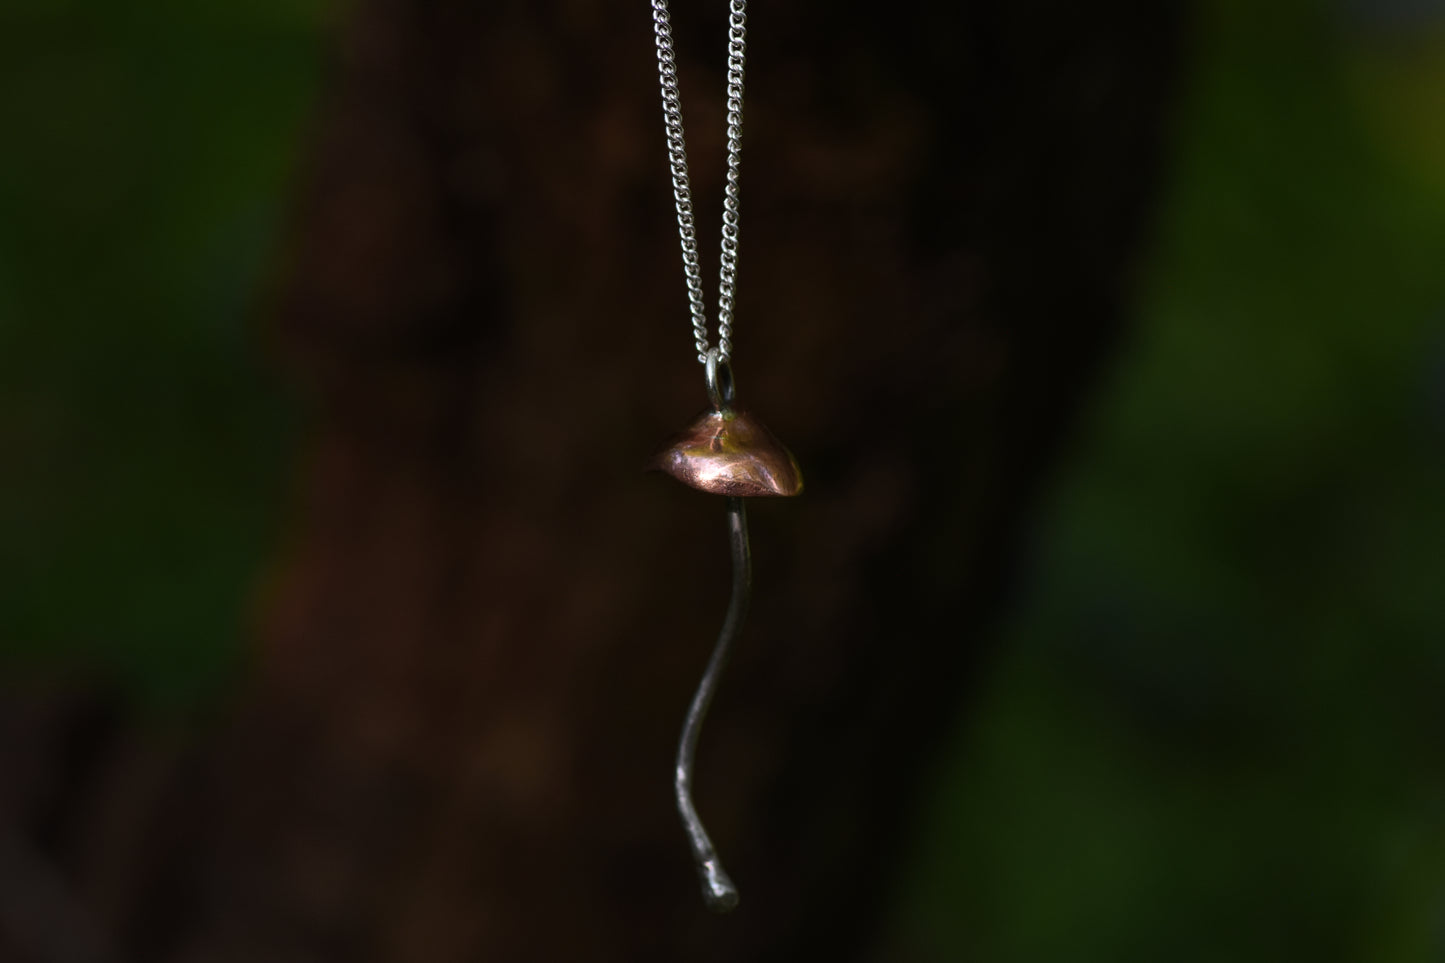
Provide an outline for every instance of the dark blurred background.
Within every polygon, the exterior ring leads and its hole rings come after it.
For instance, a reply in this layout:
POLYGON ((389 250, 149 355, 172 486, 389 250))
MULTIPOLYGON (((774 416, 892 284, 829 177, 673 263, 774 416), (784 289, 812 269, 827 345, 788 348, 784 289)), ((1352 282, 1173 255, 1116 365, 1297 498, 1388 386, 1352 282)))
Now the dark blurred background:
MULTIPOLYGON (((10 0, 0 14, 0 780, 0 952, 5 960, 800 959, 811 950, 885 961, 1445 961, 1445 3, 1203 0, 1189 7, 966 4, 946 13, 781 3, 752 10, 738 358, 740 392, 801 455, 809 493, 754 512, 759 603, 700 753, 700 805, 744 891, 736 918, 703 917, 667 792, 671 743, 725 599, 721 506, 634 470, 703 400, 688 348, 645 6, 220 0, 204 4, 10 0)), ((722 4, 674 3, 708 285, 720 182, 722 4)))

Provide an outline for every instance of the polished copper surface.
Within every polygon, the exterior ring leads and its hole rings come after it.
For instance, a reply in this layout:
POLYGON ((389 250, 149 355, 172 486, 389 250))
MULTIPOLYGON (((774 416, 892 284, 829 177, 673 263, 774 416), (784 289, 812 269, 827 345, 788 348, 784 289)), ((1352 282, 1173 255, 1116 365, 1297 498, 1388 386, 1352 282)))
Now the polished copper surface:
POLYGON ((801 471, 795 458, 760 422, 738 408, 707 410, 649 464, 650 468, 664 471, 688 485, 702 491, 731 496, 792 496, 801 493, 803 486, 801 471))

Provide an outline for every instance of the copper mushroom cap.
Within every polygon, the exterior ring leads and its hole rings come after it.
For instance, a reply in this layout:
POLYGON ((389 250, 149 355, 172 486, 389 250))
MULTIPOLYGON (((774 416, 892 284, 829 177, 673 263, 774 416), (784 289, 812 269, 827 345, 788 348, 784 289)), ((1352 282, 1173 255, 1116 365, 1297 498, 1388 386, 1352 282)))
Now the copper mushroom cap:
POLYGON ((727 407, 706 411, 649 463, 649 468, 664 471, 691 487, 707 492, 731 496, 793 496, 801 493, 803 486, 801 471, 795 458, 765 426, 742 410, 727 407))

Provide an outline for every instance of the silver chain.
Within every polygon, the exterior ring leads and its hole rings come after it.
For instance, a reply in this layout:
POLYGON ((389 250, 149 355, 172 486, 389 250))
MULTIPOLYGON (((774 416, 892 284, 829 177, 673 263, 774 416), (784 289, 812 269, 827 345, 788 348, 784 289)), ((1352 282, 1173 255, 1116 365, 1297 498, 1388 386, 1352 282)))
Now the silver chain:
MULTIPOLYGON (((692 325, 699 362, 705 364, 710 347, 687 161, 676 60, 667 0, 652 0, 660 81, 668 151, 692 325)), ((727 68, 727 169, 721 235, 718 305, 718 358, 725 363, 730 359, 739 230, 739 182, 745 43, 746 0, 730 0, 727 68)))

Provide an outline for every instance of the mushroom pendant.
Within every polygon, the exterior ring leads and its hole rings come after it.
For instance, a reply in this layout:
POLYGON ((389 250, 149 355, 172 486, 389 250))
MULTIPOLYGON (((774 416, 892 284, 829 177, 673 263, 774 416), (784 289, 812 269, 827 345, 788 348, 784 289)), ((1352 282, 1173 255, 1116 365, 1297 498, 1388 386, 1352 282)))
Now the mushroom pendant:
POLYGON ((706 355, 707 388, 711 406, 650 463, 651 468, 664 471, 693 488, 727 497, 727 515, 732 558, 732 590, 727 612, 711 656, 687 713, 677 750, 674 786, 677 806, 692 847, 707 906, 724 913, 738 905, 738 891, 722 867, 712 843, 699 818, 692 799, 691 784, 698 735, 732 645, 741 630, 750 600, 751 566, 744 498, 759 496, 793 496, 802 493, 802 475, 794 456, 756 419, 736 407, 730 366, 719 358, 718 348, 711 348, 706 355))

